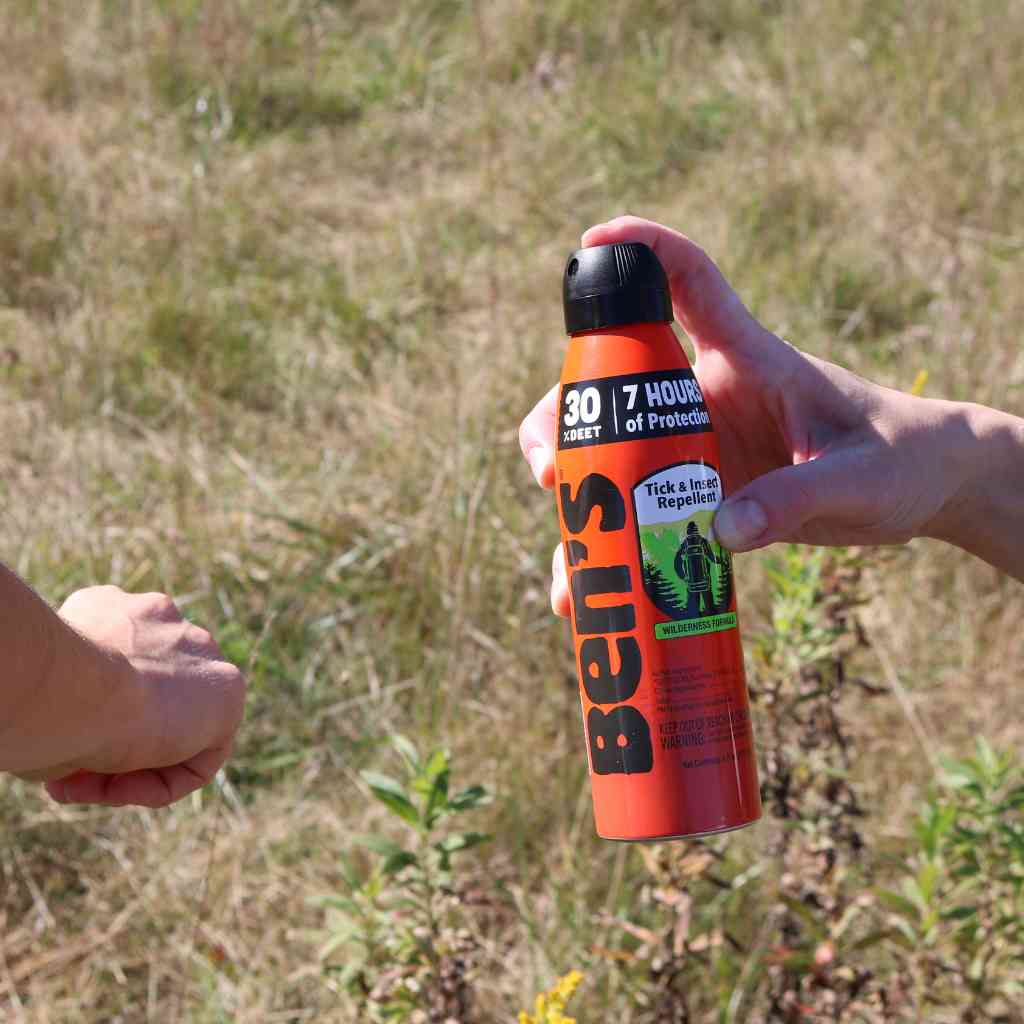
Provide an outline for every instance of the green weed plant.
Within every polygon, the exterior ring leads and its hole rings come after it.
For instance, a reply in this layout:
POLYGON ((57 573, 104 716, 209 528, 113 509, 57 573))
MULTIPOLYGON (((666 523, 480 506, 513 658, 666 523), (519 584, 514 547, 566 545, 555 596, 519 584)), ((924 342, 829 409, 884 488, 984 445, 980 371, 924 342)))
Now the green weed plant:
POLYGON ((401 828, 397 841, 376 833, 357 838, 370 857, 360 870, 353 858, 343 857, 340 865, 345 894, 325 897, 319 902, 330 911, 326 939, 319 954, 327 963, 335 984, 354 996, 366 1020, 419 1022, 426 1011, 442 1014, 429 1020, 465 1019, 470 1010, 469 974, 474 946, 470 933, 459 926, 459 881, 455 866, 465 853, 490 840, 484 833, 454 829, 452 820, 489 802, 491 794, 477 783, 451 793, 449 752, 438 748, 423 757, 408 738, 396 734, 391 740, 404 768, 401 779, 368 769, 360 773, 365 785, 401 828))

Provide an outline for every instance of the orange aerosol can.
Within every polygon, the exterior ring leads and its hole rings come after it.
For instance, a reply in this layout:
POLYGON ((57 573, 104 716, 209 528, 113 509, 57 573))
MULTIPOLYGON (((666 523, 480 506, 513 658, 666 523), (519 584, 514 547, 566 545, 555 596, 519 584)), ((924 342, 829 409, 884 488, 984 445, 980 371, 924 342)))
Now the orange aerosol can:
POLYGON ((565 321, 570 340, 561 378, 556 447, 556 491, 572 608, 572 623, 597 832, 610 840, 655 840, 699 836, 740 828, 760 818, 761 807, 730 553, 717 543, 711 524, 723 497, 718 444, 700 386, 673 330, 671 302, 666 274, 653 250, 638 242, 579 249, 567 262, 564 280, 565 321))

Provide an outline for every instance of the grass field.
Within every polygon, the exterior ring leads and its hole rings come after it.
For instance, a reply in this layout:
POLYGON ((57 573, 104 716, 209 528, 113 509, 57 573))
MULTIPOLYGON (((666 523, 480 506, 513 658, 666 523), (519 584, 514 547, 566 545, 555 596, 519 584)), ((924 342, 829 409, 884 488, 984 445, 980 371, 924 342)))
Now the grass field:
POLYGON ((88 583, 167 591, 247 669, 252 692, 238 752, 221 784, 164 813, 57 807, 32 785, 0 780, 0 1018, 17 1022, 373 1020, 403 984, 410 1021, 507 1023, 571 968, 585 976, 568 1012, 581 1022, 1022 1021, 1022 947, 998 914, 981 931, 1002 937, 999 954, 968 956, 938 917, 901 942, 890 917, 912 912, 874 897, 926 858, 911 826, 945 756, 969 756, 976 735, 1012 752, 1024 736, 1018 701, 1024 591, 987 567, 937 543, 824 558, 803 551, 739 556, 735 564, 766 781, 786 780, 758 828, 716 844, 636 850, 594 838, 568 627, 550 617, 546 585, 557 528, 552 500, 535 489, 514 441, 519 420, 557 375, 562 353, 560 270, 584 227, 626 211, 669 222, 703 243, 765 323, 799 346, 901 389, 927 370, 925 393, 1024 410, 1024 5, 1016 0, 689 0, 502 0, 474 4, 453 0, 5 0, 0 18, 0 557, 55 602, 88 583), (403 842, 407 830, 369 791, 359 771, 400 772, 393 734, 451 752, 453 790, 481 783, 494 798, 462 817, 492 841, 459 854, 449 891, 437 894, 433 960, 403 933, 417 911, 381 912, 375 947, 365 932, 325 953, 350 911, 321 901, 346 892, 344 854, 359 879, 376 859, 355 838, 371 832, 403 842), (800 725, 782 713, 808 697, 824 717, 800 725), (365 954, 371 963, 351 984, 337 969, 365 954), (838 924, 864 913, 853 944, 838 924))

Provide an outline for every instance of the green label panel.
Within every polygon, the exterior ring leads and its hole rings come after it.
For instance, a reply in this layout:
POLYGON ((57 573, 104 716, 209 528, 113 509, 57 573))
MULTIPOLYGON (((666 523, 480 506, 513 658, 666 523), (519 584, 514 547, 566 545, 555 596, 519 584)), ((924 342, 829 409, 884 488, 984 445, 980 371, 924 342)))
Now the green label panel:
POLYGON ((736 627, 731 556, 718 542, 713 531, 713 517, 722 500, 722 482, 715 467, 701 459, 667 466, 639 481, 632 489, 645 593, 660 613, 673 621, 657 624, 654 634, 658 640, 711 633, 736 627))
POLYGON ((737 627, 737 616, 735 612, 693 619, 659 623, 655 624, 655 636, 659 640, 710 633, 731 629, 737 627))

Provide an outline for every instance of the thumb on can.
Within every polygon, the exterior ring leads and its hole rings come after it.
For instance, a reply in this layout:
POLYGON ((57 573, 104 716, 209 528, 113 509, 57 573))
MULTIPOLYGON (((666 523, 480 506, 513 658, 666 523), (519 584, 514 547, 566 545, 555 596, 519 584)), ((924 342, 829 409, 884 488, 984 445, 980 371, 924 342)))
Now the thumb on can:
POLYGON ((855 482, 843 458, 825 457, 773 470, 757 478, 725 501, 716 514, 713 525, 715 535, 721 544, 733 551, 753 550, 778 541, 800 541, 805 527, 813 521, 835 520, 838 529, 854 526, 850 518, 856 518, 858 502, 851 489, 855 482))

